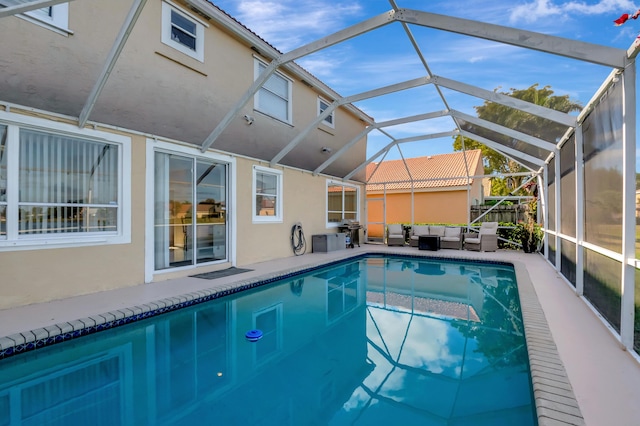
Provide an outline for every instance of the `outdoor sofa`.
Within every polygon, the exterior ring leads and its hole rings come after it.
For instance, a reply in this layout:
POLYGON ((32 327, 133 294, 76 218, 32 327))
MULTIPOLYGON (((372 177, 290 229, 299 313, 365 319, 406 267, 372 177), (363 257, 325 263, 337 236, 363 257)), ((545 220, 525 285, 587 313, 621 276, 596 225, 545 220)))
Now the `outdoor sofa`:
POLYGON ((440 248, 455 249, 462 249, 463 239, 462 227, 456 227, 440 225, 413 225, 410 238, 410 247, 418 247, 419 237, 428 235, 433 236, 440 236, 440 248))

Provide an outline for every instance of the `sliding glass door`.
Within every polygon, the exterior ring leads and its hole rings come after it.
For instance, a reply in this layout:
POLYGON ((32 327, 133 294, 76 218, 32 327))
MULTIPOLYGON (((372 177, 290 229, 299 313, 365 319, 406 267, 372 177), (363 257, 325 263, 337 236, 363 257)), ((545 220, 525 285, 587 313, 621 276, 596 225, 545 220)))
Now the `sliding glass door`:
POLYGON ((227 165, 210 160, 162 152, 156 152, 154 156, 155 168, 155 187, 154 238, 155 270, 160 270, 227 259, 227 221, 226 217, 227 183, 227 165))

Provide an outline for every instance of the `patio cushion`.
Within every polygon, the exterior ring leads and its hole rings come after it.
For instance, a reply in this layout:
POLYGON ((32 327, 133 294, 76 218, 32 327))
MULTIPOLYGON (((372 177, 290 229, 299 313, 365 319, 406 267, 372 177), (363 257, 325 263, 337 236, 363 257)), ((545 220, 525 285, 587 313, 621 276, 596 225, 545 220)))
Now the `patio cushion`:
POLYGON ((496 234, 497 232, 498 226, 498 222, 485 222, 483 223, 482 223, 480 228, 479 231, 480 234, 496 234))
POLYGON ((458 227, 446 227, 445 229, 444 236, 445 238, 450 237, 455 237, 459 239, 461 235, 461 229, 458 227))
POLYGON ((414 225, 412 229, 413 233, 414 236, 427 235, 429 235, 429 226, 427 225, 414 225))
POLYGON ((430 231, 430 235, 441 236, 441 237, 445 236, 445 226, 441 226, 431 225, 429 227, 430 231))
POLYGON ((441 237, 441 241, 445 241, 454 242, 460 241, 460 237, 451 237, 443 236, 445 237, 441 237))
POLYGON ((393 240, 394 239, 401 239, 403 242, 404 240, 403 226, 400 224, 389 224, 387 229, 388 233, 388 238, 393 240))
POLYGON ((403 235, 403 229, 401 224, 389 224, 388 227, 388 234, 391 235, 403 235))

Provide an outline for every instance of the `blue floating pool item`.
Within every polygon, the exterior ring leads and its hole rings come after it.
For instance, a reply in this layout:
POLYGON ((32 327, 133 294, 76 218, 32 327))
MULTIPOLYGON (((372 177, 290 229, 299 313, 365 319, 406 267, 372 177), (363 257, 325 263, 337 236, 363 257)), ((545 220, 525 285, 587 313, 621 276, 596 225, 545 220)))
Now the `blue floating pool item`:
POLYGON ((251 330, 247 332, 246 332, 245 336, 247 340, 251 342, 255 342, 262 338, 264 333, 260 330, 256 329, 255 330, 251 330))

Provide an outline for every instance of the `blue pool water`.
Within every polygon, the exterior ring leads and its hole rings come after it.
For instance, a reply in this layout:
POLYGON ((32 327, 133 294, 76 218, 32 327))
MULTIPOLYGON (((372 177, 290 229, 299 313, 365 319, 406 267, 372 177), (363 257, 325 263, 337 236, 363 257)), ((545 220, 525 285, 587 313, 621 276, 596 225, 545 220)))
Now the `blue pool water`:
POLYGON ((371 256, 341 263, 236 294, 91 335, 0 360, 0 425, 370 425, 387 424, 456 425, 536 425, 529 369, 514 272, 511 266, 414 258, 371 256), (247 341, 246 332, 260 329, 264 335, 257 342, 247 341))

